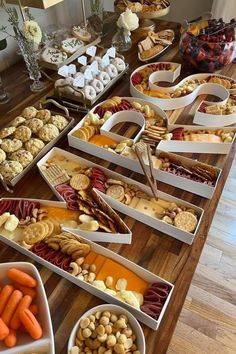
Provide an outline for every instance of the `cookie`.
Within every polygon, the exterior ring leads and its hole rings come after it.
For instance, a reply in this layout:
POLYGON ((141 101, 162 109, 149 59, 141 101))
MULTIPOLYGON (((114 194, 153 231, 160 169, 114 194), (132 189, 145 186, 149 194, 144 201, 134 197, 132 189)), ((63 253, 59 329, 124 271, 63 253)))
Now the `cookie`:
POLYGON ((24 118, 29 119, 34 118, 36 115, 38 111, 35 107, 31 106, 30 107, 26 107, 22 112, 21 114, 24 118))
POLYGON ((23 117, 19 116, 17 117, 11 122, 11 126, 13 127, 17 127, 25 122, 27 120, 23 117))
POLYGON ((22 235, 23 239, 27 244, 32 245, 43 240, 48 234, 49 232, 49 228, 48 224, 42 221, 41 222, 37 222, 29 225, 24 229, 22 235))
POLYGON ((48 62, 54 64, 59 64, 63 62, 63 61, 67 59, 67 54, 58 49, 51 47, 46 47, 41 56, 42 60, 46 62, 48 62))
POLYGON ((46 109, 41 109, 43 110, 39 110, 36 116, 36 118, 37 118, 43 121, 44 125, 45 124, 49 121, 51 117, 51 113, 50 111, 46 109))
POLYGON ((177 214, 174 219, 174 225, 179 228, 187 232, 192 232, 195 230, 198 221, 196 216, 194 214, 187 211, 184 211, 177 214))
POLYGON ((82 174, 78 174, 76 175, 75 175, 71 178, 70 183, 71 187, 75 189, 76 190, 84 190, 88 188, 90 184, 90 180, 86 175, 82 174))
POLYGON ((117 201, 122 201, 124 197, 125 193, 124 188, 123 186, 115 184, 116 185, 113 185, 109 186, 106 192, 107 195, 114 199, 119 200, 117 201))
POLYGON ((43 127, 44 124, 42 120, 37 118, 33 118, 29 120, 26 123, 27 127, 29 127, 29 130, 30 128, 33 134, 37 134, 39 130, 43 127))
POLYGON ((0 130, 0 139, 1 139, 5 138, 9 136, 15 132, 16 128, 11 126, 12 127, 7 127, 0 130))
POLYGON ((23 167, 24 168, 28 165, 30 164, 33 159, 33 155, 28 151, 23 149, 21 149, 8 155, 9 160, 18 161, 23 167))
POLYGON ((43 141, 48 142, 54 139, 59 135, 59 131, 57 127, 55 125, 48 123, 50 124, 46 124, 39 130, 38 135, 43 141))
POLYGON ((27 141, 31 138, 31 133, 32 135, 30 128, 26 126, 22 125, 18 127, 17 127, 14 133, 14 137, 17 139, 21 140, 23 143, 27 141))
POLYGON ((54 125, 61 131, 68 125, 68 122, 66 118, 62 116, 58 115, 56 115, 51 117, 50 122, 51 123, 54 125))
POLYGON ((45 145, 43 141, 39 139, 35 138, 31 138, 30 140, 25 143, 25 149, 31 153, 34 157, 42 150, 45 145))
POLYGON ((84 45, 84 43, 77 38, 71 37, 66 39, 61 42, 61 46, 64 52, 65 52, 71 55, 71 54, 75 53, 78 49, 84 45))
POLYGON ((5 178, 8 180, 11 180, 23 171, 23 167, 18 161, 14 161, 4 160, 0 165, 0 174, 5 178))
POLYGON ((7 153, 10 153, 18 150, 22 147, 22 143, 21 140, 15 138, 13 139, 3 139, 1 146, 2 150, 3 150, 7 153))
POLYGON ((0 151, 0 163, 6 159, 6 154, 1 148, 0 151))

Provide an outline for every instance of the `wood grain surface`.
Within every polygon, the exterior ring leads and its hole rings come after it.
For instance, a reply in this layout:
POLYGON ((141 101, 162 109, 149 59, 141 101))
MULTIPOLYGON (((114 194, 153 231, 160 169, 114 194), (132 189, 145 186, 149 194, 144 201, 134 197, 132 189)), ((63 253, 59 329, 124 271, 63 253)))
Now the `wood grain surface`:
MULTIPOLYGON (((132 230, 133 234, 133 240, 132 245, 104 244, 103 245, 156 274, 175 284, 175 289, 170 303, 157 333, 142 325, 146 339, 147 354, 162 354, 166 353, 194 273, 200 257, 216 208, 227 178, 235 153, 235 145, 228 155, 190 154, 185 155, 224 169, 212 201, 208 200, 162 183, 158 183, 159 189, 165 192, 204 208, 205 212, 198 234, 192 246, 187 245, 122 214, 123 219, 132 230)), ((49 302, 55 336, 56 354, 66 354, 67 341, 73 326, 79 317, 88 309, 103 302, 40 265, 36 264, 42 276, 49 302)), ((44 91, 37 94, 32 94, 29 89, 29 80, 22 62, 1 73, 8 90, 14 98, 6 105, 0 106, 0 124, 2 125, 19 114, 25 106, 35 104, 41 99, 52 93, 52 83, 45 79, 46 87, 44 91)), ((14 196, 56 200, 51 191, 39 174, 35 166, 21 181, 14 189, 14 196)), ((144 177, 128 170, 68 147, 66 136, 56 145, 59 147, 100 164, 124 175, 144 182, 144 177)), ((201 96, 191 105, 185 108, 167 112, 171 122, 192 124, 194 112, 200 101, 206 97, 201 96)), ((165 29, 170 28, 174 29, 177 35, 174 44, 159 60, 166 61, 181 62, 178 50, 178 33, 179 25, 173 22, 157 21, 157 29, 165 29)), ((132 35, 133 41, 133 48, 125 54, 126 61, 130 64, 130 73, 141 64, 137 58, 137 42, 141 37, 145 37, 145 33, 138 31, 132 35)), ((0 262, 17 261, 33 261, 1 243, 0 256, 0 262)), ((114 95, 129 96, 129 76, 121 81, 109 92, 110 96, 114 95)), ((236 78, 235 66, 231 65, 220 72, 225 75, 236 78)), ((109 36, 103 41, 109 47, 114 25, 109 36)), ((186 76, 192 73, 188 68, 183 67, 182 76, 186 76)), ((77 122, 81 119, 82 115, 75 116, 77 122)), ((6 192, 1 191, 1 196, 9 196, 6 192)))

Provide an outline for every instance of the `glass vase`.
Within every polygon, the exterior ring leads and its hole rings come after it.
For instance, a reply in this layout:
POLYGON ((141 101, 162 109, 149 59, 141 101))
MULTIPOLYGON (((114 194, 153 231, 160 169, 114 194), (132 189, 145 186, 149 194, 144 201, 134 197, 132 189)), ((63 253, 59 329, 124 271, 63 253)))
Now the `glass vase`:
POLYGON ((27 70, 29 74, 30 79, 34 81, 33 82, 30 86, 30 88, 32 92, 36 92, 40 91, 44 89, 44 84, 40 81, 41 75, 40 69, 39 66, 37 59, 38 59, 38 53, 35 49, 34 43, 28 41, 23 37, 18 36, 20 37, 16 38, 18 39, 18 43, 20 50, 25 62, 27 70))
POLYGON ((93 29, 97 35, 102 36, 103 34, 103 15, 104 11, 103 0, 90 0, 90 1, 91 14, 90 23, 93 29))
POLYGON ((9 94, 5 89, 3 85, 3 83, 0 75, 0 104, 4 104, 10 101, 11 98, 9 94))
POLYGON ((129 50, 132 46, 132 42, 130 34, 126 34, 128 33, 122 28, 119 28, 115 35, 113 36, 112 41, 112 46, 115 47, 118 52, 124 52, 129 50))

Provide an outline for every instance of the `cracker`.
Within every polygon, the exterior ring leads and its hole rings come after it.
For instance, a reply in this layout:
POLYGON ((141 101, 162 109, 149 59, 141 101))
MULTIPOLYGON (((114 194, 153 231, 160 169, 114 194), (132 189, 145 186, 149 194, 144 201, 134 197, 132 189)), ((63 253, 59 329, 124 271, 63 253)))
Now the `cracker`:
POLYGON ((23 231, 22 237, 23 235, 23 240, 28 244, 32 245, 43 240, 48 234, 49 230, 49 226, 44 222, 37 222, 27 226, 23 231))
POLYGON ((107 195, 112 198, 118 201, 122 201, 124 198, 125 193, 124 188, 123 186, 115 184, 116 185, 113 185, 109 186, 106 192, 107 195))
POLYGON ((44 169, 44 174, 47 179, 52 186, 58 186, 56 185, 67 183, 70 179, 70 178, 65 170, 63 170, 60 166, 55 164, 50 166, 45 170, 44 169))
POLYGON ((192 213, 185 211, 184 211, 177 214, 174 219, 174 225, 179 228, 187 232, 192 232, 195 230, 198 221, 196 216, 192 213))
POLYGON ((77 174, 73 176, 70 181, 70 186, 76 190, 84 190, 88 188, 90 184, 90 179, 84 174, 77 174))

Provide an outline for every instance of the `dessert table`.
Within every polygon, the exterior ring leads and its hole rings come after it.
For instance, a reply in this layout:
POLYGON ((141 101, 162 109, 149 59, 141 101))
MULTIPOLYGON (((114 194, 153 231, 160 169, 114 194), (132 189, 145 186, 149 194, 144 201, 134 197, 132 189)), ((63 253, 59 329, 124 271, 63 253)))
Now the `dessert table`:
MULTIPOLYGON (((211 200, 203 198, 159 182, 157 186, 160 190, 194 204, 204 209, 204 216, 197 235, 192 245, 190 246, 170 237, 124 215, 121 216, 133 233, 133 240, 131 245, 114 244, 102 244, 110 249, 169 281, 175 285, 174 293, 157 333, 142 324, 146 340, 147 354, 157 353, 162 354, 166 353, 182 308, 204 245, 223 189, 235 154, 235 143, 228 155, 206 154, 184 154, 184 155, 223 169, 222 174, 215 193, 211 200)), ((43 266, 36 264, 45 286, 50 308, 55 338, 56 354, 62 354, 67 353, 67 343, 71 330, 79 317, 90 308, 103 302, 43 266)), ((8 104, 0 106, 0 122, 1 126, 18 115, 26 106, 34 105, 40 100, 52 94, 53 90, 53 83, 47 79, 43 79, 46 85, 43 92, 31 94, 29 87, 30 82, 23 63, 19 62, 1 74, 7 90, 11 93, 12 99, 8 104)), ((56 200, 54 195, 40 175, 36 166, 14 187, 14 197, 24 197, 56 200)), ((137 51, 137 41, 146 36, 144 32, 137 31, 132 34, 133 45, 131 50, 125 53, 125 57, 130 66, 130 73, 116 84, 114 88, 108 92, 109 96, 129 96, 129 74, 141 64, 138 60, 137 51)), ((68 147, 66 136, 56 146, 100 164, 125 176, 144 182, 144 177, 136 173, 68 147)), ((178 49, 179 31, 180 25, 173 22, 157 21, 157 29, 160 30, 169 28, 175 30, 176 38, 173 44, 161 57, 161 61, 169 61, 181 63, 178 49)), ((171 123, 192 124, 194 112, 200 102, 207 97, 199 96, 193 104, 183 108, 167 112, 171 123)), ((17 261, 34 262, 1 242, 0 255, 0 262, 17 261)), ((236 79, 235 64, 231 64, 219 72, 222 74, 236 79)), ((115 31, 114 25, 110 34, 102 41, 109 47, 112 35, 115 31)), ((192 72, 183 65, 181 77, 189 76, 192 72)), ((71 114, 78 121, 84 116, 81 114, 71 114)), ((1 189, 1 196, 12 196, 1 189)), ((57 74, 48 72, 52 78, 57 74)))

